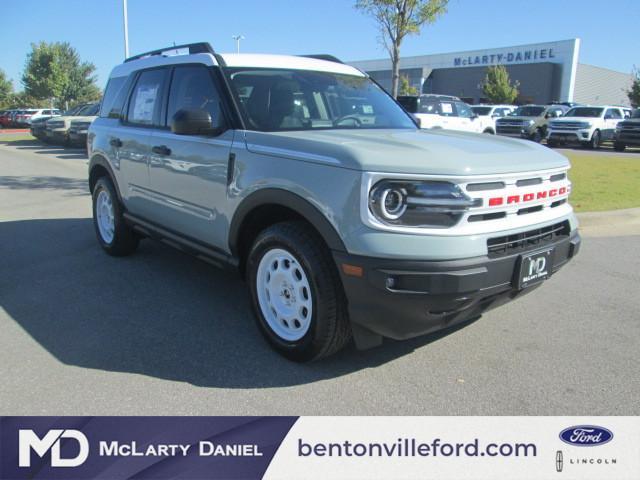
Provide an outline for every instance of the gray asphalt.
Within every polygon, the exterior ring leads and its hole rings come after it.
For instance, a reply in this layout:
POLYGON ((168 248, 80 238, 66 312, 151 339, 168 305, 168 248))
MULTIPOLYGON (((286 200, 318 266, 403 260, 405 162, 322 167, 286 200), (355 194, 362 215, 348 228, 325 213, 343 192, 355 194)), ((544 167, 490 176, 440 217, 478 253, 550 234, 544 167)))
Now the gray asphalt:
POLYGON ((0 415, 271 414, 320 415, 324 414, 509 415, 640 415, 640 281, 639 232, 622 236, 600 235, 586 237, 579 257, 532 294, 490 313, 463 328, 404 342, 387 342, 380 348, 360 353, 352 347, 334 357, 307 366, 290 363, 269 350, 254 326, 242 281, 160 244, 145 240, 136 255, 122 259, 108 257, 98 247, 90 218, 90 200, 86 186, 86 160, 82 151, 43 146, 27 141, 7 146, 0 140, 0 415))

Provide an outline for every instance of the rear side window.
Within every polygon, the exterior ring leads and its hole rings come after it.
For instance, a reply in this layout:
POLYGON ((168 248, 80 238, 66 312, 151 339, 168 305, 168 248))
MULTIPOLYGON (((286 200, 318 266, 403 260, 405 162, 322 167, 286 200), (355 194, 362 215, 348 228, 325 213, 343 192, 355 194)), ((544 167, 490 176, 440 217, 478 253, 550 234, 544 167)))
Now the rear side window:
POLYGON ((618 119, 623 118, 623 117, 618 109, 608 109, 606 112, 605 116, 608 118, 618 119))
POLYGON ((221 107, 220 95, 215 85, 209 70, 205 67, 201 66, 181 66, 175 68, 171 84, 167 113, 167 124, 170 125, 173 117, 178 110, 204 110, 210 114, 213 127, 221 126, 224 122, 221 107))
POLYGON ((100 117, 109 117, 112 110, 116 108, 119 116, 123 106, 124 98, 118 98, 123 96, 119 95, 127 77, 114 77, 109 80, 107 85, 105 91, 100 112, 100 117), (118 100, 120 100, 120 104, 117 106, 118 100))
POLYGON ((129 101, 127 120, 130 123, 141 125, 158 125, 162 100, 163 86, 167 70, 165 69, 156 69, 142 72, 139 76, 129 101))

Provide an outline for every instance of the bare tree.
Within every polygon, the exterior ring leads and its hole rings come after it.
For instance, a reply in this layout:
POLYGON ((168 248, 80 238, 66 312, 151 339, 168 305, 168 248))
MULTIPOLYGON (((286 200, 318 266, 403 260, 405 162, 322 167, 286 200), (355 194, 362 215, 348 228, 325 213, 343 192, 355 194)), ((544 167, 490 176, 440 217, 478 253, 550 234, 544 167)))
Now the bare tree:
POLYGON ((407 35, 418 34, 424 25, 434 23, 437 18, 447 11, 448 0, 357 0, 356 7, 374 18, 380 30, 382 43, 389 53, 392 64, 392 95, 396 98, 398 94, 400 50, 402 42, 407 35))

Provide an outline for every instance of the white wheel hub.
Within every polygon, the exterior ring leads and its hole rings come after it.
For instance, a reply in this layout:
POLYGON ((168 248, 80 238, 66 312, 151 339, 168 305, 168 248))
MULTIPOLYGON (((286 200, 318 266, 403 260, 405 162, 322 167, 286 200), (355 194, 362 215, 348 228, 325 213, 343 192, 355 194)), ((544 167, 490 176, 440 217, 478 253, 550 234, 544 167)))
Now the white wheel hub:
POLYGON ((263 316, 274 333, 284 340, 289 341, 296 341, 302 338, 307 332, 310 326, 313 312, 313 304, 309 282, 303 268, 295 257, 284 249, 271 249, 264 254, 259 264, 256 279, 256 289, 259 303, 263 316))
POLYGON ((99 233, 105 243, 110 244, 114 238, 115 227, 113 203, 109 192, 105 190, 101 190, 98 195, 96 202, 96 217, 99 233))

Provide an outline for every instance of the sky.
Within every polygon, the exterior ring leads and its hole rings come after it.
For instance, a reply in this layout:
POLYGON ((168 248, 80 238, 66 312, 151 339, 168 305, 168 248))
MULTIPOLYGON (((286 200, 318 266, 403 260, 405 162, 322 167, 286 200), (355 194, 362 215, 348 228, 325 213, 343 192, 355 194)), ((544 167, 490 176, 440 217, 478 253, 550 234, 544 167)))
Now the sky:
MULTIPOLYGON (((208 41, 218 52, 236 51, 232 35, 242 34, 241 52, 290 54, 330 53, 344 60, 361 60, 387 57, 387 53, 380 44, 378 30, 373 20, 354 9, 354 0, 128 0, 130 55, 175 44, 208 41)), ((407 38, 402 46, 401 55, 407 56, 509 46, 581 37, 580 62, 627 72, 640 63, 637 27, 640 16, 640 0, 501 0, 451 0, 448 13, 432 25, 425 27, 420 35, 407 38)), ((0 0, 0 68, 12 79, 17 90, 22 89, 20 79, 31 42, 67 41, 77 49, 82 59, 93 63, 96 67, 99 87, 104 87, 111 68, 124 59, 122 0, 0 0)))

